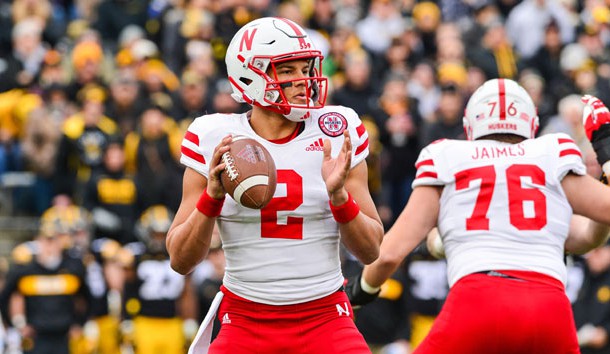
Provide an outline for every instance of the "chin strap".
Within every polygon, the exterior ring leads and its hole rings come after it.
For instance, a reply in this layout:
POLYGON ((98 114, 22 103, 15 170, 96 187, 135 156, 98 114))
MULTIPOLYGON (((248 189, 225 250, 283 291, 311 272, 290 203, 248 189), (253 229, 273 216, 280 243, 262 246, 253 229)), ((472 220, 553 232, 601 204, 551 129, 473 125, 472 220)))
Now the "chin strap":
MULTIPOLYGON (((291 107, 290 112, 286 114, 283 114, 285 118, 286 118, 291 121, 298 122, 308 119, 310 116, 310 111, 316 108, 299 108, 291 107)), ((310 97, 309 99, 309 106, 313 107, 314 106, 314 102, 310 97)))
POLYGON ((309 110, 311 109, 296 108, 292 108, 289 114, 284 114, 284 117, 291 121, 298 122, 304 121, 310 117, 310 113, 309 110))

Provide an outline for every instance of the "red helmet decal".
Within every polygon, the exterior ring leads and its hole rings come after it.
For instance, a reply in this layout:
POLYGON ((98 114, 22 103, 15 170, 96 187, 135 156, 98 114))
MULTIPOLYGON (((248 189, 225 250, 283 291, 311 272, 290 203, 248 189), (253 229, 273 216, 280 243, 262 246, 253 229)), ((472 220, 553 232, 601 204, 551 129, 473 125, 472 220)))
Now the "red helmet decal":
POLYGON ((240 52, 244 50, 244 44, 245 46, 247 51, 250 51, 252 49, 252 45, 255 34, 256 34, 257 28, 253 28, 251 34, 249 30, 247 30, 244 32, 240 41, 240 45, 239 50, 240 52))

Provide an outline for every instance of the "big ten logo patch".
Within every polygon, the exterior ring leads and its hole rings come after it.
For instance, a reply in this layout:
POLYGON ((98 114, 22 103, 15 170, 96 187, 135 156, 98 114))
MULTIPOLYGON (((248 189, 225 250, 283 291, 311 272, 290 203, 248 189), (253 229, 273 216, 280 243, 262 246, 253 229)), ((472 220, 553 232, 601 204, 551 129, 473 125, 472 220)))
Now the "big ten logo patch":
POLYGON ((336 137, 342 135, 347 127, 347 122, 346 118, 342 115, 336 112, 330 112, 323 115, 319 117, 318 123, 321 130, 327 135, 331 137, 336 137))

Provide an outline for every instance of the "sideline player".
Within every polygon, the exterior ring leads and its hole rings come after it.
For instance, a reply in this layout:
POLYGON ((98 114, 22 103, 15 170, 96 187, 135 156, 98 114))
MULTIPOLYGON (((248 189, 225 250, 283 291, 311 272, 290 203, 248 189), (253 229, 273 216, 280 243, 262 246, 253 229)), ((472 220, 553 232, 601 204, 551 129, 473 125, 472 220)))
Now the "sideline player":
POLYGON ((214 223, 218 224, 226 257, 226 271, 221 290, 224 295, 218 315, 222 323, 221 330, 209 349, 210 353, 291 353, 295 354, 370 353, 362 336, 354 325, 348 299, 342 290, 343 278, 340 267, 339 246, 341 241, 362 263, 368 264, 376 259, 383 234, 383 228, 367 186, 368 135, 360 119, 352 109, 340 106, 325 106, 328 80, 321 76, 321 55, 303 29, 292 21, 281 18, 262 18, 247 24, 236 33, 227 50, 226 63, 234 99, 251 104, 252 110, 243 114, 218 114, 199 117, 190 126, 183 140, 181 161, 187 166, 183 182, 183 199, 169 233, 167 242, 173 268, 183 274, 189 273, 208 253, 214 223), (275 161, 278 185, 273 200, 261 210, 248 209, 227 198, 219 179, 224 167, 220 156, 228 150, 231 139, 227 132, 256 139, 268 149, 275 161))
POLYGON ((564 248, 583 251, 593 248, 604 242, 608 230, 607 226, 591 222, 588 229, 568 235, 572 213, 579 214, 610 225, 610 189, 586 174, 579 149, 571 138, 564 134, 550 134, 534 139, 538 123, 535 106, 526 91, 514 81, 506 79, 494 79, 484 83, 471 97, 465 111, 464 126, 469 141, 443 140, 431 144, 422 151, 418 160, 414 192, 398 220, 385 236, 378 260, 364 269, 361 279, 350 284, 350 294, 354 304, 365 302, 367 293, 374 294, 407 254, 420 243, 437 224, 444 246, 448 264, 449 295, 430 333, 414 353, 503 353, 579 353, 570 301, 565 294, 566 268, 563 262, 564 248))

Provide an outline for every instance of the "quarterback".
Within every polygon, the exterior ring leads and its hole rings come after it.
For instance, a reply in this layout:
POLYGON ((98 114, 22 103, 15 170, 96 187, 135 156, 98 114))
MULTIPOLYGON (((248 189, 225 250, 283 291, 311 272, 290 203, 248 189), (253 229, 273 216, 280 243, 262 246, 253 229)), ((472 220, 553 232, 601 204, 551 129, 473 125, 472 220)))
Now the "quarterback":
POLYGON ((247 24, 236 33, 227 50, 226 65, 235 100, 250 104, 253 108, 245 114, 218 114, 199 117, 190 125, 183 141, 181 162, 187 167, 183 178, 183 199, 168 235, 167 243, 173 269, 183 274, 188 273, 206 256, 215 224, 219 229, 226 258, 226 267, 218 313, 222 325, 218 335, 209 348, 196 340, 191 353, 291 353, 295 354, 370 353, 367 345, 355 326, 349 301, 342 289, 343 279, 340 267, 339 250, 341 241, 362 263, 369 264, 377 258, 383 233, 383 228, 367 187, 368 134, 357 114, 351 109, 339 106, 324 106, 328 86, 327 79, 321 76, 321 55, 303 29, 293 22, 282 18, 262 18, 247 24), (236 134, 256 139, 271 153, 277 169, 277 187, 273 199, 262 209, 249 209, 226 197, 219 177, 225 167, 221 157, 236 134))

